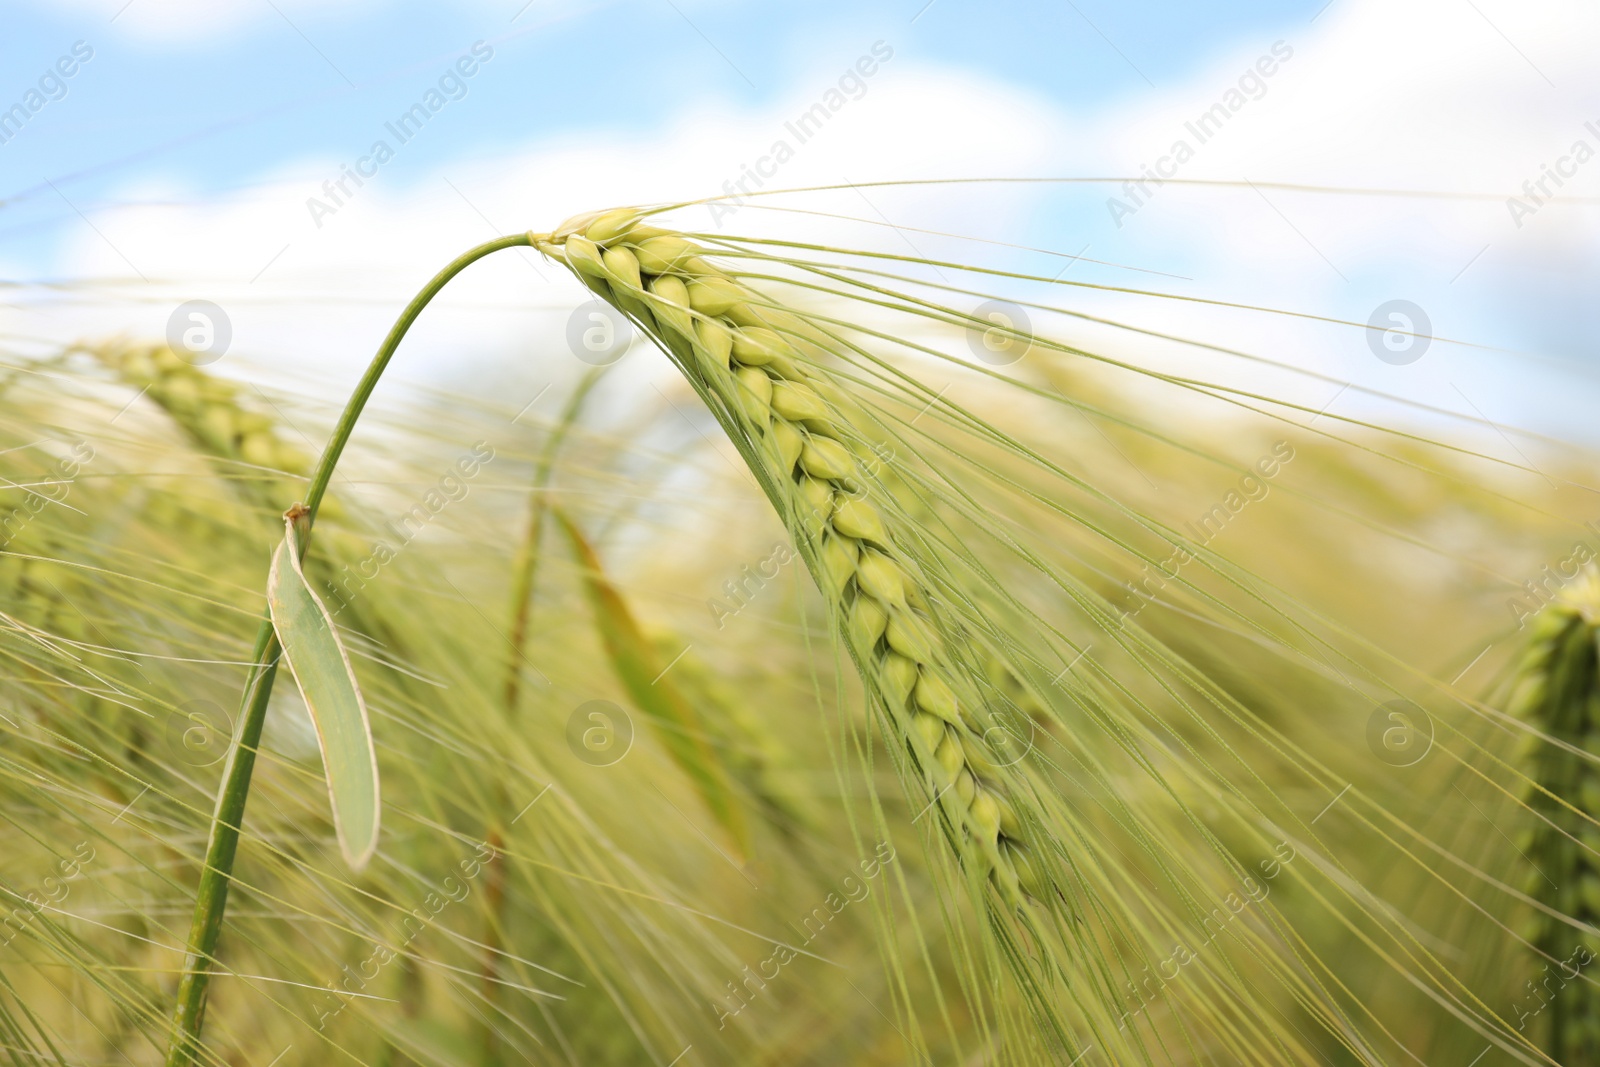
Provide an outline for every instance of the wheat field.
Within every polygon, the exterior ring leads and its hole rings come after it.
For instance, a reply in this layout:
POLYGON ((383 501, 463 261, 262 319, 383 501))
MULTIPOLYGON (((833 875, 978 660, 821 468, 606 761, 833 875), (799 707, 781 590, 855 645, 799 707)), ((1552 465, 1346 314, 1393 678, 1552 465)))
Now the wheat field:
POLYGON ((0 1064, 72 1067, 696 1067, 1127 1067, 1600 1065, 1600 442, 1593 431, 1594 63, 1600 19, 1580 4, 1409 0, 1021 5, 463 4, 25 0, 7 15, 16 81, 0 93, 0 492, 0 1064))
POLYGON ((411 305, 348 405, 215 372, 165 343, 110 339, 9 361, 3 397, 10 500, 4 554, 6 934, 0 1013, 14 1062, 275 1063, 892 1063, 1467 1063, 1486 1049, 1515 1062, 1589 1062, 1596 909, 1594 549, 1566 518, 1590 468, 1582 448, 1529 436, 1540 465, 1497 457, 1471 419, 1451 423, 1398 396, 1379 420, 1325 412, 1294 397, 1294 364, 1141 329, 1136 309, 1174 299, 1156 286, 1120 286, 1131 321, 1084 309, 1096 292, 1034 272, 758 235, 739 238, 673 229, 683 206, 603 212, 479 247, 445 270, 423 297, 479 256, 530 245, 639 335, 623 359, 567 376, 533 418, 488 395, 406 389, 356 420, 423 298, 411 305), (679 381, 642 402, 625 378, 662 359, 679 381), (997 299, 1029 321, 972 312, 997 299))

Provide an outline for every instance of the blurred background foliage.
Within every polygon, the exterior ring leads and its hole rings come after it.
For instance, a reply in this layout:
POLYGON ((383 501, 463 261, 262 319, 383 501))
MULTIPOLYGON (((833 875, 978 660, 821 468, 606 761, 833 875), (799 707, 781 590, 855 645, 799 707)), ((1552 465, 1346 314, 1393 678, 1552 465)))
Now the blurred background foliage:
MULTIPOLYGON (((263 1064, 1064 1062, 1089 1049, 1003 1039, 1025 1018, 1023 998, 974 946, 985 937, 919 809, 897 783, 849 662, 783 528, 689 392, 618 389, 639 348, 607 376, 562 371, 520 412, 489 391, 404 390, 367 416, 337 477, 308 564, 345 634, 372 712, 387 810, 377 859, 355 876, 338 859, 314 734, 292 685, 275 690, 209 1012, 209 1062, 263 1064), (513 588, 531 573, 526 645, 517 650, 513 588), (661 691, 628 675, 658 665, 661 691)), ((1023 747, 1048 759, 1075 831, 1095 835, 1099 884, 1122 887, 1147 920, 1086 935, 1067 969, 1121 960, 1122 1021, 1152 1028, 1151 1062, 1212 1063, 1211 1034, 1233 1029, 1258 1042, 1260 1062, 1467 1062, 1495 1043, 1500 1061, 1542 1062, 1512 1039, 1557 946, 1594 942, 1578 906, 1538 928, 1525 851, 1537 828, 1593 826, 1586 800, 1571 792, 1592 759, 1562 763, 1564 804, 1539 801, 1536 721, 1503 710, 1538 601, 1521 585, 1591 541, 1569 521, 1586 457, 1555 451, 1538 476, 1463 450, 1266 403, 1249 410, 1209 395, 1162 406, 1119 369, 1036 349, 1007 382, 947 365, 966 412, 1002 422, 1016 447, 987 446, 952 418, 916 418, 913 450, 883 457, 904 508, 964 551, 1011 600, 992 598, 993 683, 1027 713, 1023 747), (1229 934, 1173 923, 1170 864, 1210 892, 1192 916, 1247 897, 1229 934), (1191 531, 1206 555, 1165 573, 1158 526, 1191 531), (1052 657, 1041 619, 1083 651, 1071 664, 1052 657), (1202 992, 1242 986, 1260 1002, 1230 1006, 1202 992), (967 498, 933 490, 938 471, 967 498), (1058 565, 1075 585, 1037 580, 1058 565)), ((258 368, 198 369, 161 347, 116 342, 7 362, 0 393, 4 552, 0 556, 0 838, 8 913, 0 956, 0 1044, 15 1063, 159 1063, 198 869, 271 547, 335 410, 258 368)))

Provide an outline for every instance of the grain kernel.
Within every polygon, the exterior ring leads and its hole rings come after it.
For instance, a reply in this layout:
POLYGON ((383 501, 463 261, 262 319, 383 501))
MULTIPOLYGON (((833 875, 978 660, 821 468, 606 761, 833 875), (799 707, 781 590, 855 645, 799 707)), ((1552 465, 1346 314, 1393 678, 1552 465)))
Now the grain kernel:
POLYGON ((620 247, 604 250, 602 260, 609 275, 636 290, 642 289, 642 280, 638 261, 628 249, 620 247))
POLYGON ((626 234, 638 224, 640 216, 633 208, 621 208, 603 213, 590 223, 583 233, 589 240, 601 246, 626 234))
POLYGON ((889 614, 878 601, 868 596, 857 597, 851 609, 849 622, 852 639, 857 647, 864 652, 869 651, 874 647, 886 628, 889 614))
POLYGON ((737 333, 734 340, 734 357, 743 363, 754 365, 766 365, 781 356, 792 354, 792 349, 784 339, 773 330, 763 327, 746 327, 737 333))
POLYGON ((934 656, 934 644, 932 636, 923 622, 906 611, 897 611, 892 616, 887 629, 887 636, 891 647, 902 654, 920 663, 932 663, 934 656))
POLYGON ((918 677, 916 662, 894 652, 889 652, 880 664, 881 686, 892 705, 903 705, 912 692, 918 677))
POLYGON ((834 527, 844 534, 859 540, 867 540, 882 545, 888 545, 888 538, 880 515, 875 507, 863 500, 841 494, 836 503, 832 518, 834 527))
POLYGON ((805 439, 801 431, 790 423, 780 420, 771 425, 770 436, 781 464, 781 473, 787 476, 792 472, 804 447, 805 439))
POLYGON ((824 537, 819 552, 821 565, 827 576, 828 590, 835 597, 842 595, 849 581, 855 574, 859 549, 857 541, 830 533, 824 537))
POLYGON ((808 386, 801 383, 785 381, 779 383, 774 393, 774 409, 779 415, 792 421, 811 420, 825 420, 828 416, 828 409, 818 394, 808 386))
POLYGON ((802 476, 799 485, 801 504, 801 513, 799 517, 809 533, 816 537, 823 529, 832 505, 833 489, 829 482, 802 476))
POLYGON ((575 236, 568 238, 565 247, 567 260, 574 269, 590 276, 602 278, 606 276, 606 269, 603 262, 600 248, 585 238, 575 236))
POLYGON ((912 725, 916 732, 921 738, 930 752, 936 751, 944 736, 944 725, 937 717, 920 713, 913 716, 912 725))
POLYGON ((703 314, 714 317, 726 314, 737 305, 741 304, 746 294, 738 287, 729 281, 712 276, 691 282, 689 286, 689 294, 692 307, 703 314))
MULTIPOLYGON (((702 349, 712 364, 723 369, 729 369, 733 335, 731 331, 723 325, 708 319, 699 319, 695 321, 696 336, 702 349)), ((685 296, 687 301, 687 290, 685 296)))
POLYGON ((906 582, 904 572, 891 560, 880 552, 869 550, 862 553, 858 567, 857 580, 863 590, 888 604, 899 605, 904 601, 906 582))
POLYGON ((660 236, 650 238, 631 246, 643 271, 652 274, 664 274, 677 269, 680 263, 698 255, 701 249, 684 239, 672 236, 660 236))
POLYGON ((1031 854, 1030 850, 1019 843, 1011 841, 1002 842, 1001 853, 1011 864, 1021 888, 1032 897, 1042 900, 1046 897, 1045 884, 1038 862, 1031 854))
POLYGON ((976 829, 988 839, 994 840, 1000 832, 1000 813, 994 797, 988 790, 979 789, 972 798, 970 805, 971 816, 976 829))
POLYGON ((958 698, 948 685, 932 673, 923 672, 919 678, 913 697, 918 708, 954 725, 960 725, 958 698))
POLYGON ((740 368, 734 375, 736 382, 736 392, 740 403, 748 417, 759 426, 763 426, 767 423, 772 392, 772 383, 765 373, 757 368, 740 368))
POLYGON ((999 818, 999 825, 1002 832, 1011 838, 1020 838, 1022 834, 1021 824, 1014 808, 1006 798, 998 792, 990 791, 990 795, 996 804, 999 818))
MULTIPOLYGON (((836 441, 826 438, 812 436, 806 439, 800 457, 800 463, 812 476, 837 481, 842 480, 854 471, 852 458, 846 449, 836 441)), ((773 409, 778 410, 777 397, 784 388, 784 383, 777 383, 773 390, 773 409)))
POLYGON ((686 287, 681 279, 667 274, 650 279, 648 286, 650 293, 671 306, 653 305, 652 309, 660 320, 680 334, 692 340, 697 339, 694 323, 687 310, 689 301, 686 287))

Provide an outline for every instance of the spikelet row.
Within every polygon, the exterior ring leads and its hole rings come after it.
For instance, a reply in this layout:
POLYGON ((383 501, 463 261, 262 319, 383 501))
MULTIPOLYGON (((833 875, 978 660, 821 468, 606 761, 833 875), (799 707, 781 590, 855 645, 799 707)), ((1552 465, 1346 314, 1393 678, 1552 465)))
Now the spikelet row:
MULTIPOLYGON (((1549 737, 1600 758, 1600 572, 1590 571, 1543 610, 1535 622, 1518 669, 1509 709, 1549 737)), ((1526 762, 1536 787, 1526 799, 1530 808, 1546 817, 1517 844, 1534 866, 1523 887, 1529 895, 1555 911, 1593 927, 1600 926, 1600 829, 1551 797, 1561 797, 1592 819, 1600 816, 1600 772, 1591 760, 1558 745, 1535 745, 1526 762)), ((1542 912, 1524 933, 1546 960, 1530 984, 1538 998, 1524 997, 1529 1011, 1536 1005, 1546 1051, 1559 1063, 1600 1063, 1600 988, 1593 980, 1600 961, 1600 941, 1542 912)))
POLYGON ((873 502, 872 454, 843 394, 802 351, 817 347, 820 334, 803 319, 770 303, 709 261, 703 248, 677 234, 641 224, 635 212, 623 210, 572 221, 553 234, 535 237, 537 247, 566 263, 591 290, 645 327, 755 441, 781 513, 806 552, 817 584, 838 610, 842 630, 884 701, 894 725, 966 847, 967 858, 988 872, 1007 902, 1044 895, 1038 865, 1023 840, 1024 830, 1002 782, 1003 770, 986 741, 975 698, 951 659, 943 630, 930 608, 927 590, 884 511, 873 502))

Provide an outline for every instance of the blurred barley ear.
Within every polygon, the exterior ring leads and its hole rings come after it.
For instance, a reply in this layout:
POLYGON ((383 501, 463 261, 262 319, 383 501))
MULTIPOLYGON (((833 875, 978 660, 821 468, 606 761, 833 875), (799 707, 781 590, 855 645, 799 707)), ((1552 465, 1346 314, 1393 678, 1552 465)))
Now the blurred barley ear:
POLYGON ((1525 892, 1547 908, 1573 921, 1565 922, 1542 910, 1533 920, 1527 936, 1538 954, 1513 1014, 1521 1021, 1527 1012, 1529 1029, 1542 1037, 1542 1046, 1551 1059, 1560 1064, 1600 1064, 1600 986, 1596 982, 1595 964, 1600 960, 1600 938, 1573 925, 1600 926, 1600 829, 1594 820, 1600 808, 1600 654, 1600 572, 1592 568, 1543 611, 1533 625, 1512 698, 1512 710, 1555 742, 1539 744, 1526 760, 1531 783, 1527 804, 1538 819, 1523 848, 1534 868, 1526 879, 1525 892))

